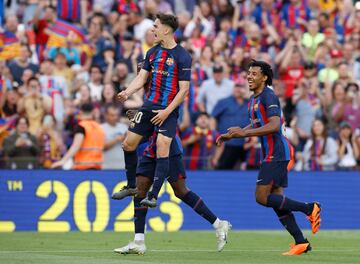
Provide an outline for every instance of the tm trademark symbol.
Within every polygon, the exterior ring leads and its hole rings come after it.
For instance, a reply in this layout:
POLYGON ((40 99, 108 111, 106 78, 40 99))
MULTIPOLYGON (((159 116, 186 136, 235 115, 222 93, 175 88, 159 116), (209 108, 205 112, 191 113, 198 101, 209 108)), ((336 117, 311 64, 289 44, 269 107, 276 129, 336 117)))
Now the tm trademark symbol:
POLYGON ((23 190, 23 186, 22 181, 9 181, 11 180, 7 181, 8 189, 8 191, 21 191, 23 190))

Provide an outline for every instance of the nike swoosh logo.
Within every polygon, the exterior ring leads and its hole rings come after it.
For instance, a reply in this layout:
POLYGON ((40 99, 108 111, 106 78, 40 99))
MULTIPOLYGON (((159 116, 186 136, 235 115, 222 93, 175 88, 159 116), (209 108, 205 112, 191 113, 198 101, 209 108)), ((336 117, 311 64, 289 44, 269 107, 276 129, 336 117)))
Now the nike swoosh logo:
POLYGON ((162 130, 160 129, 157 131, 162 132, 166 132, 168 130, 162 130))
POLYGON ((261 180, 257 180, 256 182, 261 182, 263 180, 259 179, 261 180))

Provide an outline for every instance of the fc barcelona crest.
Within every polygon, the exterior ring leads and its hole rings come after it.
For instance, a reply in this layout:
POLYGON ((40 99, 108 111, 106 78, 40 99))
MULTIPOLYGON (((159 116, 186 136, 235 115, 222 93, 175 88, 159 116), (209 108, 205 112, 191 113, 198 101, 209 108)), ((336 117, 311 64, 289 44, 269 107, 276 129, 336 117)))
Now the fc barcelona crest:
POLYGON ((254 106, 254 111, 257 111, 259 107, 258 103, 257 105, 256 103, 254 106))
POLYGON ((167 58, 166 63, 169 67, 170 66, 174 64, 174 59, 172 58, 167 58))

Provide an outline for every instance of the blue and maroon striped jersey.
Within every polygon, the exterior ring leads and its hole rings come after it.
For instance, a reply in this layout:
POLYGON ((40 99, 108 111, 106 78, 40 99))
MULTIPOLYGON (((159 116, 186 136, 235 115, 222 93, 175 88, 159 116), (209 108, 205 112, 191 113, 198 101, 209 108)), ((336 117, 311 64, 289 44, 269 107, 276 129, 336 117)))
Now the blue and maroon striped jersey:
MULTIPOLYGON (((151 137, 150 137, 147 143, 147 145, 143 153, 143 156, 147 156, 147 157, 155 159, 156 157, 156 146, 157 134, 158 134, 155 130, 153 134, 151 137)), ((170 147, 169 157, 180 155, 183 153, 183 149, 182 146, 181 141, 178 135, 176 135, 173 139, 171 144, 170 147)))
POLYGON ((58 0, 57 3, 57 12, 58 18, 60 18, 67 21, 78 22, 79 22, 81 17, 81 13, 80 0, 58 0))
POLYGON ((264 136, 258 137, 260 138, 262 153, 262 162, 283 161, 293 160, 293 148, 290 143, 285 136, 285 124, 281 109, 280 103, 278 98, 270 87, 265 87, 261 94, 255 97, 251 95, 250 101, 248 107, 249 116, 252 127, 255 128, 261 127, 268 123, 268 119, 273 116, 280 116, 280 125, 279 130, 275 133, 264 136))
POLYGON ((311 18, 311 14, 310 9, 306 6, 302 4, 301 5, 297 7, 291 4, 287 4, 282 8, 281 12, 282 16, 282 20, 284 20, 286 25, 286 28, 300 28, 303 32, 306 28, 301 24, 299 23, 298 19, 300 18, 306 21, 307 21, 311 18))
POLYGON ((143 107, 150 109, 165 109, 173 100, 179 90, 179 81, 190 81, 192 59, 190 55, 182 46, 178 45, 172 49, 168 49, 162 48, 160 44, 158 44, 147 52, 143 68, 150 73, 150 80, 149 91, 143 107))
POLYGON ((185 168, 192 170, 200 170, 208 168, 209 160, 214 153, 215 149, 216 139, 219 135, 217 131, 209 129, 203 130, 198 127, 192 127, 187 129, 182 136, 182 139, 186 139, 193 135, 201 135, 201 138, 193 144, 189 145, 185 148, 185 168))

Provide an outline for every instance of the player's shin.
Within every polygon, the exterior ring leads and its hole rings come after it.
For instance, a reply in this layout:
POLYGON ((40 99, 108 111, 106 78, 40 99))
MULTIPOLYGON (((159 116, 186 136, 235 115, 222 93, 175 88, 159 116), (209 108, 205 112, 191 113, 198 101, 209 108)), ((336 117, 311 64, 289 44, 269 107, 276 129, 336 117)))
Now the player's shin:
MULTIPOLYGON (((208 208, 201 198, 195 193, 191 191, 189 191, 185 196, 180 199, 187 204, 189 206, 198 214, 206 220, 211 224, 214 224, 218 218, 214 215, 212 211, 208 208)), ((214 228, 216 228, 215 225, 214 228)), ((219 222, 218 220, 217 223, 219 222)))
POLYGON ((284 210, 297 211, 303 212, 304 214, 308 215, 311 213, 313 205, 312 203, 307 203, 301 202, 294 200, 288 198, 283 195, 274 194, 270 194, 269 196, 268 194, 267 202, 266 206, 281 210, 284 209, 284 210))
POLYGON ((308 242, 305 237, 304 237, 302 232, 296 222, 295 218, 293 214, 290 210, 282 210, 274 209, 274 210, 278 217, 280 222, 286 229, 294 239, 296 244, 306 243, 308 242))
POLYGON ((124 151, 125 165, 127 181, 127 184, 129 188, 135 188, 136 186, 136 172, 137 162, 138 160, 136 151, 124 151))
POLYGON ((135 197, 134 198, 134 216, 135 234, 134 241, 144 241, 144 236, 146 217, 148 209, 146 206, 142 206, 140 203, 143 198, 135 197))
POLYGON ((156 164, 155 175, 153 184, 152 189, 149 193, 148 197, 150 199, 154 198, 157 199, 159 193, 163 183, 168 175, 169 173, 169 157, 164 157, 162 158, 157 158, 156 160, 156 164))

